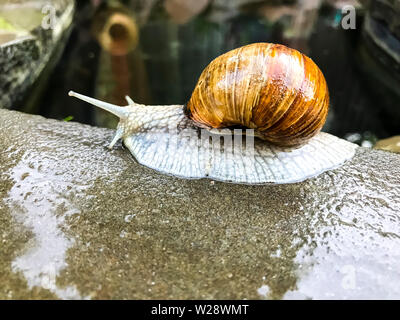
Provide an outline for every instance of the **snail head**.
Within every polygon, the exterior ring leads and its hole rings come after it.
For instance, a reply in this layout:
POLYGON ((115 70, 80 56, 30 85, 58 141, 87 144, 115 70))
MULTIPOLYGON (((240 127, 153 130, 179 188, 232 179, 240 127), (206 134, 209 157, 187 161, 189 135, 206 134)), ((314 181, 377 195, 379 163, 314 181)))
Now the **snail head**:
POLYGON ((126 96, 125 98, 128 103, 128 107, 123 107, 108 103, 77 93, 73 91, 69 91, 69 96, 72 96, 96 106, 113 114, 119 118, 119 121, 115 135, 108 147, 111 149, 115 144, 118 140, 129 134, 136 129, 140 127, 140 123, 138 121, 137 125, 132 117, 128 120, 130 114, 129 109, 138 106, 130 97, 126 96))

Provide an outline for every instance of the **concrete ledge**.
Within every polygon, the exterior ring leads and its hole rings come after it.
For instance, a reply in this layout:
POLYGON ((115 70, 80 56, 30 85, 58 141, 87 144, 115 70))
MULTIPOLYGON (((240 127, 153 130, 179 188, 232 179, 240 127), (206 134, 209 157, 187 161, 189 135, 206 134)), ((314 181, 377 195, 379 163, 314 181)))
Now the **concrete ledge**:
POLYGON ((21 1, 0 3, 0 22, 7 23, 8 27, 4 30, 0 27, 0 108, 10 108, 21 102, 27 92, 39 77, 45 69, 49 69, 53 68, 66 43, 72 22, 75 5, 73 0, 54 0, 50 1, 42 0, 33 0, 31 1, 21 1), (53 26, 46 26, 43 21, 47 22, 50 11, 41 11, 47 8, 52 8, 54 12, 53 26))
POLYGON ((400 154, 360 148, 352 161, 337 169, 301 183, 288 185, 250 186, 227 184, 205 180, 183 180, 163 175, 138 165, 121 145, 111 151, 105 148, 113 134, 112 130, 92 127, 75 123, 57 121, 6 110, 0 110, 0 231, 2 246, 0 253, 0 298, 16 298, 169 299, 205 298, 228 299, 324 298, 331 299, 362 298, 400 298, 400 174, 400 154))

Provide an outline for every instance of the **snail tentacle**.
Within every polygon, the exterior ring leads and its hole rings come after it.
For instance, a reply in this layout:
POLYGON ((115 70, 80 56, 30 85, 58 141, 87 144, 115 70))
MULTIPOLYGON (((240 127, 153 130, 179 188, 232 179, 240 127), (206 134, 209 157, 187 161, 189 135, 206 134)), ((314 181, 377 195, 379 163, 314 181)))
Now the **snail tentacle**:
POLYGON ((138 104, 134 102, 129 96, 125 96, 126 101, 127 101, 129 106, 134 106, 138 104))
MULTIPOLYGON (((117 116, 120 120, 120 124, 117 129, 116 133, 113 139, 107 148, 112 149, 116 142, 124 136, 125 132, 125 126, 121 124, 121 120, 123 122, 129 118, 129 112, 126 107, 123 107, 108 103, 99 100, 77 93, 73 91, 69 91, 69 96, 72 96, 87 102, 91 104, 109 112, 117 116)), ((126 95, 126 99, 129 104, 129 106, 133 106, 135 104, 132 99, 127 96, 126 95)))
POLYGON ((118 128, 115 135, 114 136, 113 140, 111 142, 108 147, 110 149, 112 149, 117 142, 117 141, 123 137, 124 133, 124 128, 122 127, 118 127, 118 128))
POLYGON ((121 119, 126 118, 128 117, 129 113, 124 107, 119 106, 105 102, 96 99, 80 94, 73 91, 69 91, 69 96, 72 96, 87 102, 98 107, 111 113, 115 115, 121 119))

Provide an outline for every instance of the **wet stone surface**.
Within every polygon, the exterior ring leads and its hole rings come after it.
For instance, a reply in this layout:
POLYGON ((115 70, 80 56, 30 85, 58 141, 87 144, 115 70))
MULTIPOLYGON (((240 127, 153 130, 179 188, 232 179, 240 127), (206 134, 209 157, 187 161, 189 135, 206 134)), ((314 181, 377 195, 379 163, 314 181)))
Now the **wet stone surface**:
POLYGON ((111 151, 106 148, 113 135, 113 130, 92 127, 76 123, 56 121, 0 109, 0 242, 0 298, 89 298, 93 299, 148 298, 160 299, 211 298, 225 299, 248 298, 254 299, 299 298, 400 298, 400 154, 359 148, 355 157, 342 167, 301 183, 286 185, 252 186, 227 184, 205 180, 184 180, 164 175, 140 166, 120 144, 111 151))
POLYGON ((400 153, 400 136, 394 136, 392 137, 380 140, 375 144, 374 148, 381 150, 389 151, 393 152, 400 153))
POLYGON ((0 1, 0 108, 8 108, 18 106, 27 91, 38 78, 45 68, 50 68, 57 56, 64 46, 68 36, 74 10, 74 0, 55 0, 51 1, 41 0, 24 1, 18 0, 11 3, 6 1, 0 1), (53 14, 52 19, 49 14, 53 14))

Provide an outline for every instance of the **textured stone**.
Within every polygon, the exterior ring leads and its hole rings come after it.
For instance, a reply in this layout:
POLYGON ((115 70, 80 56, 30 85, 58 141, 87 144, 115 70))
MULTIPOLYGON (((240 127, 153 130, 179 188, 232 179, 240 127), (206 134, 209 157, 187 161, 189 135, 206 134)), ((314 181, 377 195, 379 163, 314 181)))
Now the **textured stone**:
POLYGON ((64 46, 72 20, 74 5, 74 0, 55 0, 51 1, 39 0, 32 1, 20 1, 0 3, 0 108, 10 108, 22 100, 26 92, 39 76, 48 64, 51 59, 64 46), (54 26, 47 28, 43 28, 42 21, 52 12, 44 10, 44 14, 41 10, 49 7, 54 8, 55 17, 54 21, 54 26))
POLYGON ((374 148, 377 149, 394 152, 400 153, 400 136, 394 136, 392 137, 380 140, 375 144, 374 148))
POLYGON ((113 130, 92 127, 71 122, 62 122, 0 109, 0 242, 0 298, 135 298, 174 299, 197 298, 239 299, 302 298, 400 298, 400 154, 359 148, 355 157, 342 167, 301 183, 284 185, 245 186, 204 180, 185 180, 161 174, 139 165, 120 144, 110 151, 106 147, 114 134, 113 130))

